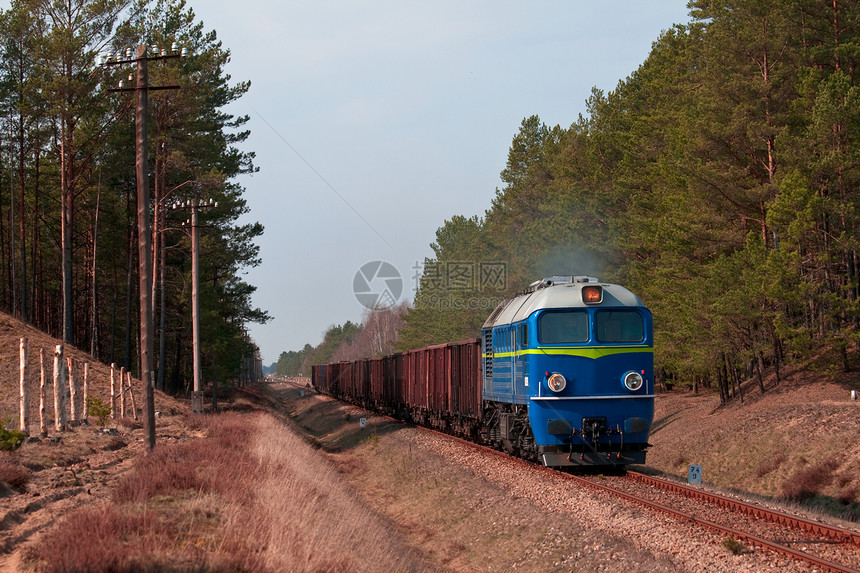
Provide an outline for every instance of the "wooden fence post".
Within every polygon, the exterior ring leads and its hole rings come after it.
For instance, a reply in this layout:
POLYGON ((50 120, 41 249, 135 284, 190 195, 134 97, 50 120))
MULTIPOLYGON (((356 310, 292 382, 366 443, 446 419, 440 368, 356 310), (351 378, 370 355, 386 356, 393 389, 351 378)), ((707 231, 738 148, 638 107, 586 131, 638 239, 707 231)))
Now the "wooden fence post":
POLYGON ((88 386, 89 370, 89 363, 85 361, 84 365, 83 382, 83 421, 88 423, 89 409, 89 390, 88 386))
POLYGON ((46 373, 45 350, 44 348, 40 348, 40 427, 40 437, 47 437, 47 427, 46 410, 47 406, 46 383, 47 378, 46 373))
POLYGON ((120 419, 123 419, 125 416, 125 394, 124 387, 125 371, 125 367, 121 365, 120 370, 119 385, 120 389, 119 393, 120 407, 120 419))
POLYGON ((63 360, 63 345, 58 345, 55 347, 54 360, 54 389, 55 431, 66 431, 67 427, 65 408, 65 370, 63 360))
POLYGON ((67 357, 69 390, 69 399, 70 421, 73 422, 78 422, 77 409, 77 398, 76 361, 71 357, 67 357))
POLYGON ((115 376, 116 363, 111 363, 110 370, 110 418, 114 420, 116 419, 116 415, 115 411, 116 407, 116 399, 115 376))
POLYGON ((130 395, 133 417, 134 420, 138 420, 138 416, 135 401, 132 385, 132 380, 131 373, 128 371, 127 376, 128 390, 130 395))
POLYGON ((21 338, 20 341, 20 419, 19 429, 27 435, 29 435, 29 426, 30 422, 29 411, 29 379, 28 356, 28 338, 21 338))

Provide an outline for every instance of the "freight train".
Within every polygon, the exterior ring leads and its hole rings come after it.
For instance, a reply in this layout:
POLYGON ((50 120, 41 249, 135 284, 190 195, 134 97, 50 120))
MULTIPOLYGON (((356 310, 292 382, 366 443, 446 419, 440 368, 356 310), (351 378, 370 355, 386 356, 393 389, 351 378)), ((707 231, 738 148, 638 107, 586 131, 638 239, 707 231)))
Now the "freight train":
POLYGON ((484 323, 480 338, 417 349, 378 358, 313 366, 311 383, 318 391, 378 412, 459 436, 553 467, 580 466, 621 466, 644 463, 654 411, 653 336, 652 315, 639 298, 624 287, 581 276, 553 276, 533 283, 525 292, 499 304, 484 323))

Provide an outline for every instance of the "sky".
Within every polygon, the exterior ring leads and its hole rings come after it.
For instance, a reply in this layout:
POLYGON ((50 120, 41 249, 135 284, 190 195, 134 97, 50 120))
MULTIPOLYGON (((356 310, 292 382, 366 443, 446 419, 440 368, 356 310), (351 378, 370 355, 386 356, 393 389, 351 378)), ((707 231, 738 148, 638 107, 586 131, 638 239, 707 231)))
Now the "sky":
MULTIPOLYGON (((257 287, 252 304, 270 313, 270 323, 248 325, 266 366, 276 361, 282 352, 318 344, 329 326, 360 321, 367 307, 388 289, 390 302, 411 301, 425 256, 430 258, 436 230, 454 215, 482 217, 502 183, 498 174, 505 168, 509 147, 524 118, 537 114, 546 125, 568 127, 578 120, 593 87, 609 92, 643 63, 662 31, 689 20, 685 0, 536 1, 476 0, 383 0, 347 1, 187 0, 206 30, 214 30, 232 57, 225 70, 233 82, 251 81, 250 91, 225 110, 237 116, 249 115, 250 136, 240 149, 254 152, 259 172, 240 178, 250 212, 240 222, 259 221, 266 229, 258 241, 262 265, 248 269, 243 280, 257 287)), ((572 274, 576 270, 560 268, 556 274, 572 274)))

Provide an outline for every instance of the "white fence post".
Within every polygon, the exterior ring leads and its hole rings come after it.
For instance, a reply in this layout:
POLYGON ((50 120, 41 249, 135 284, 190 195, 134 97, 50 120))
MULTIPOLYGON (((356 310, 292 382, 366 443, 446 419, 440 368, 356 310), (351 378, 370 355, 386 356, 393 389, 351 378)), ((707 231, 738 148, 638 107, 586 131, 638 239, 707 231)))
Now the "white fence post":
POLYGON ((29 436, 29 426, 30 422, 29 407, 29 379, 28 356, 28 338, 21 338, 20 342, 20 419, 19 429, 29 436))
POLYGON ((67 427, 65 407, 65 366, 63 362, 63 345, 58 345, 55 347, 54 360, 54 389, 55 431, 66 431, 67 427))

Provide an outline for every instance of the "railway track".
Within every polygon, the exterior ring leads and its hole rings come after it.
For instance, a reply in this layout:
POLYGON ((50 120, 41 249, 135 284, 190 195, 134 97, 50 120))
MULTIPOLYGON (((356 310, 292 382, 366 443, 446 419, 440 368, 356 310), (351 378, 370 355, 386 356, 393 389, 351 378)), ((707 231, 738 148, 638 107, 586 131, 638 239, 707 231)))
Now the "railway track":
MULTIPOLYGON (((631 471, 622 476, 583 476, 552 470, 528 463, 535 470, 546 472, 606 493, 615 498, 621 498, 725 536, 724 544, 728 550, 750 553, 752 548, 760 548, 791 561, 808 565, 811 571, 823 571, 860 573, 860 532, 842 528, 705 490, 631 471)), ((438 435, 499 458, 512 458, 506 453, 429 429, 430 434, 438 435)))
POLYGON ((624 476, 612 479, 580 476, 568 474, 568 479, 691 522, 717 532, 736 542, 735 550, 742 550, 746 546, 759 547, 808 564, 820 571, 858 573, 860 561, 860 533, 725 496, 700 489, 635 472, 629 472, 624 476))
MULTIPOLYGON (((726 540, 734 540, 739 544, 732 548, 724 542, 728 550, 749 551, 744 546, 758 547, 812 566, 812 571, 829 571, 835 573, 860 573, 860 532, 835 526, 694 487, 628 470, 623 476, 585 476, 549 469, 536 464, 534 468, 563 476, 567 479, 670 515, 724 535, 726 540)), ((441 433, 469 447, 478 449, 502 458, 512 458, 508 453, 441 433)))

